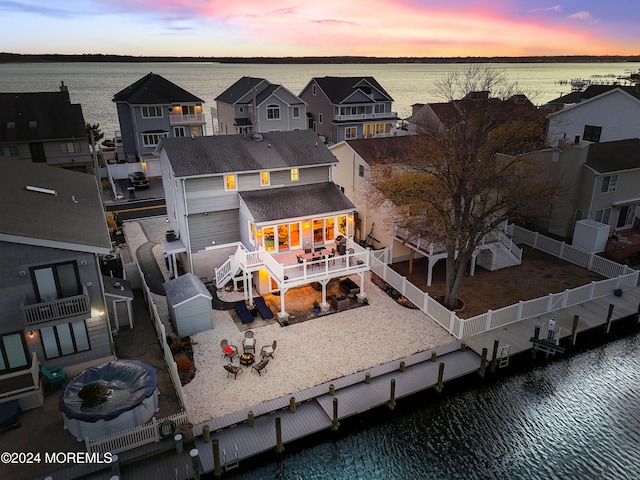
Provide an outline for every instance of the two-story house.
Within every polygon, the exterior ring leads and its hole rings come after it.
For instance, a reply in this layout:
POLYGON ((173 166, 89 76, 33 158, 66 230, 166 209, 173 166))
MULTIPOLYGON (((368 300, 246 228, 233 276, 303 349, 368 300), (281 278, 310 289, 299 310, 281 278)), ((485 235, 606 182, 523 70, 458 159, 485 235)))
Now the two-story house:
POLYGON ((71 103, 67 87, 62 83, 59 92, 18 93, 0 93, 0 156, 22 159, 88 173, 94 173, 94 164, 85 127, 81 105, 71 103))
POLYGON ((3 158, 0 162, 0 171, 5 181, 0 193, 0 309, 0 402, 18 398, 23 408, 33 408, 42 404, 42 390, 39 378, 40 366, 63 368, 68 376, 78 374, 83 368, 114 359, 114 352, 98 256, 111 252, 111 242, 95 177, 63 169, 56 169, 22 160, 3 158))
POLYGON ((188 137, 206 135, 206 122, 201 99, 159 75, 152 72, 115 94, 112 100, 116 105, 120 129, 120 134, 116 152, 120 161, 139 162, 151 156, 162 138, 173 137, 188 137))
POLYGON ((284 305, 286 290, 316 281, 325 287, 331 278, 353 273, 363 274, 369 267, 367 252, 352 240, 355 207, 331 181, 331 168, 337 160, 311 130, 264 133, 263 134, 163 139, 159 149, 168 219, 178 238, 169 238, 164 248, 170 256, 178 258, 184 269, 209 280, 215 280, 218 289, 240 272, 250 299, 253 284, 261 294, 277 290, 281 292, 281 316, 286 316, 284 305))
POLYGON ((397 112, 392 111, 393 99, 373 77, 317 77, 312 79, 303 89, 299 96, 302 100, 306 102, 309 115, 309 127, 332 144, 351 139, 362 138, 373 138, 393 135, 392 130, 395 126, 398 119, 397 112))
POLYGON ((306 103, 283 86, 270 83, 267 79, 248 77, 242 77, 216 98, 216 113, 218 124, 218 133, 222 135, 262 133, 277 131, 286 131, 307 129, 306 103))
POLYGON ((574 92, 549 102, 545 107, 551 110, 558 110, 548 115, 548 122, 547 143, 552 146, 560 146, 564 143, 574 143, 578 140, 588 142, 606 142, 634 138, 640 138, 640 89, 636 86, 631 87, 608 85, 592 85, 582 92, 574 92))

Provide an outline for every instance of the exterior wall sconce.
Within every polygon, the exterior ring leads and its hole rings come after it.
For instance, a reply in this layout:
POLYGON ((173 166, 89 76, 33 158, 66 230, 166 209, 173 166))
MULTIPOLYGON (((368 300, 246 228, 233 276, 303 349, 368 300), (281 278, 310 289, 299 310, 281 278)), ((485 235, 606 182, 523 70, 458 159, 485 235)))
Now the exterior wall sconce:
POLYGON ((29 338, 34 338, 35 336, 35 332, 32 330, 31 329, 28 333, 29 338))
POLYGON ((26 276, 26 272, 24 271, 19 271, 19 276, 24 277, 26 276))
POLYGON ((87 261, 85 260, 81 260, 80 263, 81 266, 85 266, 87 265, 87 261))

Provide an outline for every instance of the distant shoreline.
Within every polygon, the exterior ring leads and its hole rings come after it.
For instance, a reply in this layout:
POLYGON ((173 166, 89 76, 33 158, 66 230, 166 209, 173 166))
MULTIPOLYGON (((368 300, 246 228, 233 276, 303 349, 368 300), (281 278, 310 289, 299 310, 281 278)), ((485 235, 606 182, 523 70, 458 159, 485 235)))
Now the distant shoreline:
POLYGON ((360 64, 411 63, 446 64, 457 63, 607 63, 640 62, 640 55, 632 56, 593 56, 585 55, 563 56, 485 57, 376 57, 354 56, 325 56, 283 57, 183 57, 88 54, 69 55, 65 54, 21 54, 0 52, 0 63, 52 63, 97 62, 145 63, 176 63, 180 62, 201 63, 250 64, 360 64))

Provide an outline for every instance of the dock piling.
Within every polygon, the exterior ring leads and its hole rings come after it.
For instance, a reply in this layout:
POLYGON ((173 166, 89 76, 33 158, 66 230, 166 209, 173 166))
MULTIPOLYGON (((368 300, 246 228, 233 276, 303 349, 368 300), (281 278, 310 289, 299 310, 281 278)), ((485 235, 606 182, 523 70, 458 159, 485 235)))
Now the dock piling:
POLYGON ((254 425, 254 415, 253 411, 249 411, 248 414, 247 422, 249 427, 253 427, 254 425))
POLYGON ((371 375, 370 373, 366 373, 365 376, 365 382, 366 384, 370 384, 371 380, 371 375))
MULTIPOLYGON (((180 454, 184 452, 183 445, 183 438, 181 434, 175 434, 174 438, 176 453, 180 454)), ((203 427, 203 441, 205 438, 205 432, 203 427)))
POLYGON ((210 432, 210 426, 208 425, 204 425, 202 434, 204 442, 206 443, 210 443, 211 439, 210 432))
POLYGON ((390 382, 390 399, 388 403, 387 404, 388 407, 392 412, 395 408, 396 403, 395 398, 395 391, 396 381, 393 377, 390 382))
POLYGON ((445 364, 442 362, 439 364, 438 381, 434 388, 439 393, 441 393, 443 389, 444 385, 443 384, 443 376, 445 364))
POLYGON ((574 346, 576 345, 577 337, 577 330, 579 318, 579 315, 574 315, 573 320, 572 328, 571 341, 571 345, 574 346))
POLYGON ((487 358, 488 350, 485 346, 482 350, 481 361, 479 370, 479 374, 481 378, 485 378, 485 373, 487 361, 487 358))
POLYGON ((335 388, 334 384, 330 384, 329 387, 329 395, 334 396, 335 394, 335 388))
POLYGON ((332 431, 337 431, 339 426, 338 413, 338 401, 337 397, 334 397, 332 403, 333 401, 333 416, 331 428, 332 431))
POLYGON ((436 361, 437 357, 437 352, 433 351, 431 354, 431 361, 434 362, 436 361))
POLYGON ((111 471, 113 475, 117 475, 118 476, 120 475, 120 471, 119 458, 117 454, 113 454, 111 460, 111 471))
POLYGON ((282 439, 282 432, 281 421, 280 417, 276 417, 275 419, 276 435, 276 446, 275 450, 277 454, 282 454, 284 450, 282 439))
POLYGON ((289 409, 290 413, 295 413, 296 411, 296 404, 295 397, 291 397, 290 400, 289 405, 289 409))
POLYGON ((400 372, 404 372, 406 367, 405 362, 403 361, 401 361, 399 365, 399 370, 400 372))
POLYGON ((220 457, 220 453, 219 440, 217 439, 213 439, 212 444, 213 455, 214 465, 214 477, 219 479, 222 475, 222 469, 220 457))
POLYGON ((610 304, 609 307, 607 316, 606 329, 606 331, 607 335, 610 331, 611 323, 612 321, 612 317, 614 309, 614 304, 610 304))
POLYGON ((491 363, 491 374, 495 373, 497 362, 498 349, 499 345, 499 340, 494 340, 493 353, 491 363))
POLYGON ((189 452, 192 459, 192 466, 194 474, 194 479, 196 480, 200 480, 200 471, 199 454, 198 450, 194 448, 189 452))

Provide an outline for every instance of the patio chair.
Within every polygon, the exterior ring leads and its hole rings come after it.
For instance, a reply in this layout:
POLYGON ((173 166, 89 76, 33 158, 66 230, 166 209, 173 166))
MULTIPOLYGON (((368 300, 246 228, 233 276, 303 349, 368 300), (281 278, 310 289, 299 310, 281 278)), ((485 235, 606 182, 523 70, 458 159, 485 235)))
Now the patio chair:
POLYGON ((243 352, 246 353, 254 353, 255 355, 255 335, 253 331, 246 331, 244 335, 244 338, 242 342, 243 348, 243 352))
POLYGON ((236 302, 234 307, 243 324, 252 323, 255 319, 251 313, 248 309, 244 300, 236 302))
POLYGON ((220 346, 223 352, 223 356, 226 358, 228 357, 230 362, 232 362, 234 357, 238 356, 238 351, 237 347, 228 343, 227 339, 223 339, 220 344, 220 346))
POLYGON ((266 304, 264 299, 262 296, 254 298, 254 302, 262 318, 266 320, 273 318, 274 314, 266 304))
POLYGON ((52 388, 62 384, 66 381, 66 375, 63 369, 58 367, 54 368, 50 370, 43 366, 41 366, 41 372, 44 376, 49 384, 52 388))
POLYGON ((261 359, 265 360, 265 358, 269 357, 273 359, 273 354, 277 346, 277 342, 275 339, 271 345, 262 346, 261 351, 261 359))
POLYGON ((237 374, 239 373, 243 373, 243 371, 242 367, 231 365, 233 364, 228 364, 223 367, 227 372, 227 378, 229 378, 229 375, 234 375, 234 380, 237 379, 237 374))
POLYGON ((269 359, 267 358, 256 364, 252 365, 252 369, 256 371, 260 376, 263 370, 266 372, 266 367, 269 363, 269 359))

